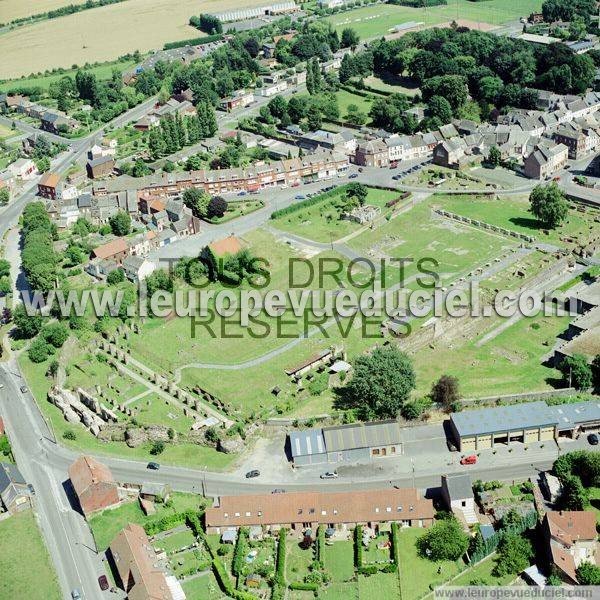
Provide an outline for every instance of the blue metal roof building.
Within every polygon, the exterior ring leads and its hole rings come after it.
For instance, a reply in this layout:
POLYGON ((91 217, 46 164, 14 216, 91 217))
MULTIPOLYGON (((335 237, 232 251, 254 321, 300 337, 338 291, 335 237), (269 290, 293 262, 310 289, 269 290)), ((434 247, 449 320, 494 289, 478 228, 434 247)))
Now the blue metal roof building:
POLYGON ((289 436, 291 453, 295 465, 299 466, 315 464, 327 463, 327 454, 322 429, 318 428, 291 432, 289 436))

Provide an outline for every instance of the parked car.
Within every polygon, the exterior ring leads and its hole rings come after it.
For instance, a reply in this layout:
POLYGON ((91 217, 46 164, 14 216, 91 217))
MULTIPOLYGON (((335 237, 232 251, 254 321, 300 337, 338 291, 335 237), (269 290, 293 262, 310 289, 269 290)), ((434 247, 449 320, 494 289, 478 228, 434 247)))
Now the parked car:
POLYGON ((338 476, 337 471, 329 471, 320 475, 320 478, 323 479, 330 479, 337 478, 338 476))
POLYGON ((28 390, 27 386, 24 385, 20 387, 20 391, 24 394, 28 392, 28 390))
POLYGON ((272 491, 272 494, 278 494, 285 493, 285 489, 277 488, 272 491))
POLYGON ((246 473, 245 476, 247 479, 251 478, 255 478, 260 476, 260 471, 255 469, 256 470, 252 470, 246 473))
POLYGON ((72 600, 81 600, 82 598, 81 591, 78 589, 76 588, 71 591, 71 596, 72 600))
POLYGON ((361 166, 360 168, 359 166, 358 170, 361 174, 363 172, 363 168, 361 166))
POLYGON ((147 469, 154 470, 158 470, 160 469, 160 465, 158 463, 150 461, 147 465, 147 469))
POLYGON ((109 587, 109 583, 106 575, 100 575, 98 578, 98 583, 102 591, 106 591, 109 587))
POLYGON ((240 196, 244 196, 248 193, 245 191, 241 191, 236 195, 240 196))
POLYGON ((600 439, 598 435, 594 433, 590 433, 592 434, 589 434, 587 439, 588 439, 589 444, 594 445, 598 445, 600 441, 600 439))
POLYGON ((475 455, 464 456, 460 461, 460 465, 471 465, 476 463, 477 461, 477 456, 475 455))
POLYGON ((350 174, 349 177, 351 179, 357 178, 358 176, 358 174, 354 173, 352 174, 350 174))
POLYGON ((302 200, 306 199, 305 195, 299 194, 295 196, 295 199, 298 200, 302 200))

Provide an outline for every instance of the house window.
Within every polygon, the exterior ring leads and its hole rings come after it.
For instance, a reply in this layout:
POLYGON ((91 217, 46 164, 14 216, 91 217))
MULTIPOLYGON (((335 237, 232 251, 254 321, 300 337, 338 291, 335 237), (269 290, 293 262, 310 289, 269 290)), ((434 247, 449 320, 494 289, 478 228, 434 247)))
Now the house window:
POLYGON ((395 454, 396 452, 396 447, 394 446, 392 446, 390 450, 392 454, 395 454))
POLYGON ((337 515, 338 513, 337 509, 334 509, 333 512, 334 515, 337 515))
POLYGON ((262 511, 258 511, 257 515, 260 517, 262 516, 262 511))
POLYGON ((310 508, 312 509, 309 509, 309 514, 313 514, 315 513, 315 509, 314 508, 310 508))
POLYGON ((251 515, 251 513, 250 512, 246 512, 245 515, 246 517, 250 517, 251 515))
POLYGON ((301 508, 299 509, 298 510, 298 515, 304 514, 303 513, 303 509, 301 508))
POLYGON ((227 518, 228 518, 229 514, 228 516, 228 513, 224 513, 224 517, 227 518))
POLYGON ((377 449, 372 449, 372 455, 375 456, 379 455, 380 454, 380 450, 376 448, 377 449))
POLYGON ((402 506, 398 506, 397 508, 397 512, 402 512, 402 506))
POLYGON ((235 517, 240 517, 240 513, 238 512, 236 512, 235 515, 235 517))
POLYGON ((415 508, 411 505, 410 507, 409 505, 409 511, 413 511, 414 509, 415 508))
POLYGON ((327 512, 326 510, 322 510, 321 513, 322 516, 324 516, 328 513, 327 512))
POLYGON ((387 513, 391 512, 392 508, 391 510, 391 507, 386 507, 386 512, 389 512, 387 513))
POLYGON ((379 513, 379 509, 377 506, 375 509, 375 513, 379 513))

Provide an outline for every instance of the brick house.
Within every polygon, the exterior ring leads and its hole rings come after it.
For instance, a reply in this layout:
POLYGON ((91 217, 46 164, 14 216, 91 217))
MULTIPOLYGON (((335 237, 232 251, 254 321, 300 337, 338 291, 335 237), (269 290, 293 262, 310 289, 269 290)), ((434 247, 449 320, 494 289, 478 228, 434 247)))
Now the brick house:
POLYGON ((585 156, 595 150, 599 143, 599 139, 598 135, 593 129, 589 128, 579 129, 581 128, 570 126, 565 126, 556 131, 554 138, 557 144, 564 144, 568 149, 568 155, 570 159, 576 160, 585 156))
POLYGON ((127 242, 124 238, 117 238, 117 239, 102 245, 94 249, 93 252, 94 257, 103 260, 110 260, 115 262, 121 264, 123 260, 129 253, 129 248, 127 242))
POLYGON ((38 183, 38 195, 50 199, 55 200, 57 196, 58 187, 60 182, 60 175, 55 173, 47 172, 42 177, 38 183))
POLYGON ((177 598, 185 597, 178 582, 174 577, 168 577, 163 569, 158 566, 156 553, 143 528, 137 524, 130 523, 120 531, 110 544, 110 557, 118 574, 117 584, 126 592, 128 600, 173 600, 177 598))
POLYGON ((105 156, 102 156, 87 162, 86 167, 88 178, 93 179, 104 177, 112 174, 115 165, 115 161, 113 157, 109 155, 105 156))
POLYGON ((232 95, 222 99, 220 102, 220 107, 229 112, 238 108, 242 108, 247 106, 254 102, 254 96, 252 92, 248 92, 245 90, 238 90, 232 94, 232 95))
POLYGON ((285 526, 297 532, 307 528, 314 529, 321 524, 344 531, 360 523, 373 527, 395 522, 408 526, 428 527, 433 523, 434 510, 432 501, 421 497, 415 488, 392 489, 345 492, 296 492, 281 494, 261 494, 220 497, 216 506, 206 509, 205 516, 206 530, 208 534, 217 534, 243 526, 260 526, 268 530, 275 530, 285 526))
POLYGON ((109 468, 91 457, 82 455, 69 467, 68 471, 71 483, 79 500, 82 511, 87 516, 94 512, 116 505, 120 502, 117 483, 114 479, 109 468))
POLYGON ((597 564, 599 557, 596 524, 596 517, 594 511, 551 511, 546 513, 542 526, 549 560, 555 567, 565 581, 572 584, 578 584, 576 570, 582 563, 587 562, 597 564))
POLYGON ((380 168, 389 166, 389 153, 387 145, 381 140, 377 139, 372 141, 361 143, 356 147, 355 160, 356 164, 363 166, 376 167, 380 168))
POLYGON ((550 142, 541 142, 535 148, 531 154, 524 159, 524 165, 523 169, 524 173, 528 178, 535 179, 544 179, 550 177, 565 166, 568 158, 568 147, 563 144, 559 144, 555 145, 550 142))

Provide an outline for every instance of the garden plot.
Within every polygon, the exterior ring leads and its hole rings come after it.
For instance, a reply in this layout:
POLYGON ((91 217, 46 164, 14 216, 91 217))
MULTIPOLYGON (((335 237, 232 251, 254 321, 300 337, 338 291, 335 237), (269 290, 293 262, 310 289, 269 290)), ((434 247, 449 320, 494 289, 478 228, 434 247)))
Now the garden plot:
MULTIPOLYGON (((385 532, 381 532, 369 539, 364 536, 364 540, 369 540, 366 546, 363 540, 363 564, 376 564, 391 563, 391 541, 389 533, 385 532)), ((366 529, 363 529, 363 537, 366 529)))

